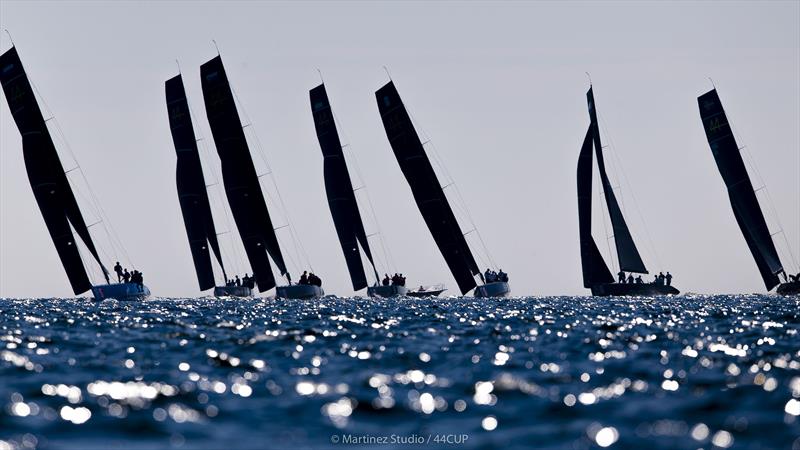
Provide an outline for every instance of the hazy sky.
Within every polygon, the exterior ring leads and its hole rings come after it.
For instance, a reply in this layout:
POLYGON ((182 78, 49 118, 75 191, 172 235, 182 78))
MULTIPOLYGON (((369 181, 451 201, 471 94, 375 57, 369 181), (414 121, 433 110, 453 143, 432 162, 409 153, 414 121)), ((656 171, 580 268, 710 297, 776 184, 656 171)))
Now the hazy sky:
MULTIPOLYGON (((396 264, 412 285, 446 282, 452 294, 458 289, 424 224, 386 138, 373 93, 387 81, 386 65, 418 126, 428 134, 460 190, 495 261, 511 275, 512 291, 519 295, 584 294, 580 270, 575 173, 579 148, 589 122, 585 98, 590 71, 609 161, 616 161, 610 176, 622 185, 621 196, 632 232, 650 270, 670 270, 682 292, 764 292, 764 285, 738 228, 699 119, 696 97, 716 84, 740 145, 746 147, 765 181, 796 259, 800 249, 800 2, 610 3, 556 2, 339 2, 20 2, 0 1, 0 27, 10 30, 27 71, 57 120, 110 220, 153 293, 160 296, 199 296, 175 188, 175 155, 164 102, 164 81, 176 74, 178 57, 199 132, 209 144, 206 162, 219 163, 202 106, 198 66, 217 54, 211 39, 216 39, 230 78, 266 154, 301 241, 327 292, 351 296, 352 290, 325 197, 321 155, 309 106, 308 91, 319 83, 317 68, 322 70, 332 105, 371 195, 384 238, 396 264)), ((69 284, 49 238, 24 171, 20 137, 4 99, 0 103, 0 297, 72 296, 69 284)), ((610 265, 600 209, 595 210, 594 235, 610 265)), ((234 251, 228 251, 229 270, 249 271, 234 251)), ((785 267, 797 272, 780 234, 777 238, 785 267)), ((67 170, 75 165, 62 145, 62 160, 67 170)), ((0 51, 10 48, 8 35, 1 35, 0 51)), ((219 232, 228 229, 220 213, 219 232)))

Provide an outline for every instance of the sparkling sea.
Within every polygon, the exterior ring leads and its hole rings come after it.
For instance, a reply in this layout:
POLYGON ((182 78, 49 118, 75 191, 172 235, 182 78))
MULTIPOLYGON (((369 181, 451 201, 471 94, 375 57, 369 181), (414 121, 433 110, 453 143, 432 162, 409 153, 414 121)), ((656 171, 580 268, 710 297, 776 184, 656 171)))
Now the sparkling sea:
POLYGON ((572 297, 535 297, 488 300, 464 298, 378 300, 357 298, 326 298, 318 301, 185 299, 155 299, 139 303, 78 299, 0 300, 0 449, 234 449, 309 448, 586 449, 603 447, 641 449, 800 449, 800 298, 746 295, 631 299, 572 297))

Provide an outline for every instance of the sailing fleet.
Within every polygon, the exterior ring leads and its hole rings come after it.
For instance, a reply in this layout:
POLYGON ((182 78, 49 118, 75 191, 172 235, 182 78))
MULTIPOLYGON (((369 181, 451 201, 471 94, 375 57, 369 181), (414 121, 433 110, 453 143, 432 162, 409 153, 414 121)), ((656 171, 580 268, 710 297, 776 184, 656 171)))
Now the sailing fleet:
MULTIPOLYGON (((176 169, 177 193, 200 292, 212 291, 215 298, 248 297, 274 289, 276 298, 313 299, 326 295, 320 283, 294 282, 289 272, 248 143, 235 98, 220 54, 200 66, 201 87, 207 118, 219 159, 225 196, 252 274, 250 283, 234 284, 228 279, 193 124, 181 73, 165 81, 165 97, 171 134, 177 158, 176 169), (214 260, 220 273, 215 275, 214 260), (273 263, 280 277, 276 279, 273 263)), ((31 187, 51 238, 76 296, 91 290, 94 299, 143 300, 151 294, 145 283, 112 283, 79 206, 15 46, 0 55, 0 83, 22 139, 22 150, 31 187), (104 278, 104 284, 91 283, 75 233, 104 278)), ((580 251, 584 287, 595 296, 643 296, 678 295, 680 291, 668 282, 641 282, 641 275, 648 272, 627 225, 606 170, 592 86, 587 94, 589 125, 577 159, 577 187, 580 251), (595 157, 612 230, 620 272, 616 282, 592 235, 592 182, 595 157), (638 275, 637 282, 625 282, 625 272, 638 275)), ((481 270, 394 82, 390 81, 374 93, 386 136, 422 217, 462 295, 478 297, 505 297, 512 293, 507 278, 486 280, 481 270)), ((309 91, 310 109, 323 158, 323 177, 328 204, 354 291, 366 290, 369 297, 437 296, 447 289, 441 285, 410 289, 402 283, 382 283, 379 273, 389 271, 380 266, 369 241, 329 98, 323 82, 309 91)), ((785 272, 715 88, 698 98, 700 116, 717 166, 728 190, 733 213, 768 290, 788 296, 800 294, 800 281, 785 272)))

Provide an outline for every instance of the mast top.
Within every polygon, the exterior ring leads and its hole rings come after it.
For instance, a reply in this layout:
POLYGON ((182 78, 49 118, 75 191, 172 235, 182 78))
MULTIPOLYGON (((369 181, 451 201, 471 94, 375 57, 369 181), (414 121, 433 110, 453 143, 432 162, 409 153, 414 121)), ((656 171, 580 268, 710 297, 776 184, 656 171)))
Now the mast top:
POLYGON ((218 46, 216 42, 216 40, 212 39, 212 43, 213 43, 217 52, 218 56, 220 56, 220 52, 218 46))
POLYGON ((390 81, 393 81, 390 72, 386 65, 382 66, 386 73, 390 81))
POLYGON ((4 29, 4 30, 9 37, 10 41, 11 41, 12 47, 14 47, 14 43, 13 38, 10 33, 8 29, 4 29))
POLYGON ((318 68, 316 68, 317 71, 319 75, 321 83, 324 85, 324 79, 321 70, 318 68))
POLYGON ((592 82, 591 77, 589 72, 588 71, 586 72, 585 73, 587 77, 589 82, 590 88, 592 87, 592 82))

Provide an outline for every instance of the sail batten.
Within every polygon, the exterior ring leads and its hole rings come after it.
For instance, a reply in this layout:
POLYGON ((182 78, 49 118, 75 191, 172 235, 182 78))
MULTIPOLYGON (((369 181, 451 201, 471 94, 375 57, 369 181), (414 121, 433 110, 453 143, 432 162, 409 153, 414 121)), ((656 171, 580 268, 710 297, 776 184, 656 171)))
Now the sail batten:
POLYGON ((434 239, 463 295, 477 286, 474 276, 479 275, 480 271, 440 184, 412 122, 392 81, 376 91, 376 98, 386 134, 401 169, 410 186, 416 203, 434 239))
POLYGON ((176 182, 179 200, 199 286, 201 291, 213 288, 215 283, 209 248, 211 248, 223 273, 223 277, 227 279, 212 214, 189 108, 181 75, 177 75, 165 82, 165 93, 171 132, 177 156, 176 175, 176 182))
POLYGON ((323 83, 309 91, 311 107, 316 133, 324 159, 323 166, 323 174, 329 207, 344 255, 354 290, 361 290, 368 286, 365 270, 358 247, 360 246, 371 265, 377 281, 379 279, 355 196, 352 184, 328 97, 323 83))
POLYGON ((201 65, 201 82, 207 117, 221 162, 224 187, 232 213, 260 292, 276 287, 269 260, 268 254, 282 274, 289 276, 277 239, 247 143, 229 82, 220 55, 201 65))
POLYGON ((22 147, 26 170, 33 192, 47 228, 69 280, 74 293, 78 294, 88 291, 92 286, 73 236, 72 229, 79 236, 107 279, 108 273, 99 256, 77 202, 37 101, 16 49, 14 46, 0 56, 0 81, 11 112, 22 138, 22 147))
POLYGON ((770 290, 779 284, 778 274, 784 271, 755 192, 716 89, 713 89, 697 98, 701 118, 711 150, 719 171, 726 185, 734 216, 755 261, 767 289, 770 290))
POLYGON ((612 226, 614 238, 620 269, 627 272, 642 273, 648 273, 630 232, 614 192, 606 171, 596 112, 596 107, 591 86, 587 93, 587 100, 591 122, 590 127, 593 142, 604 195, 612 226))

